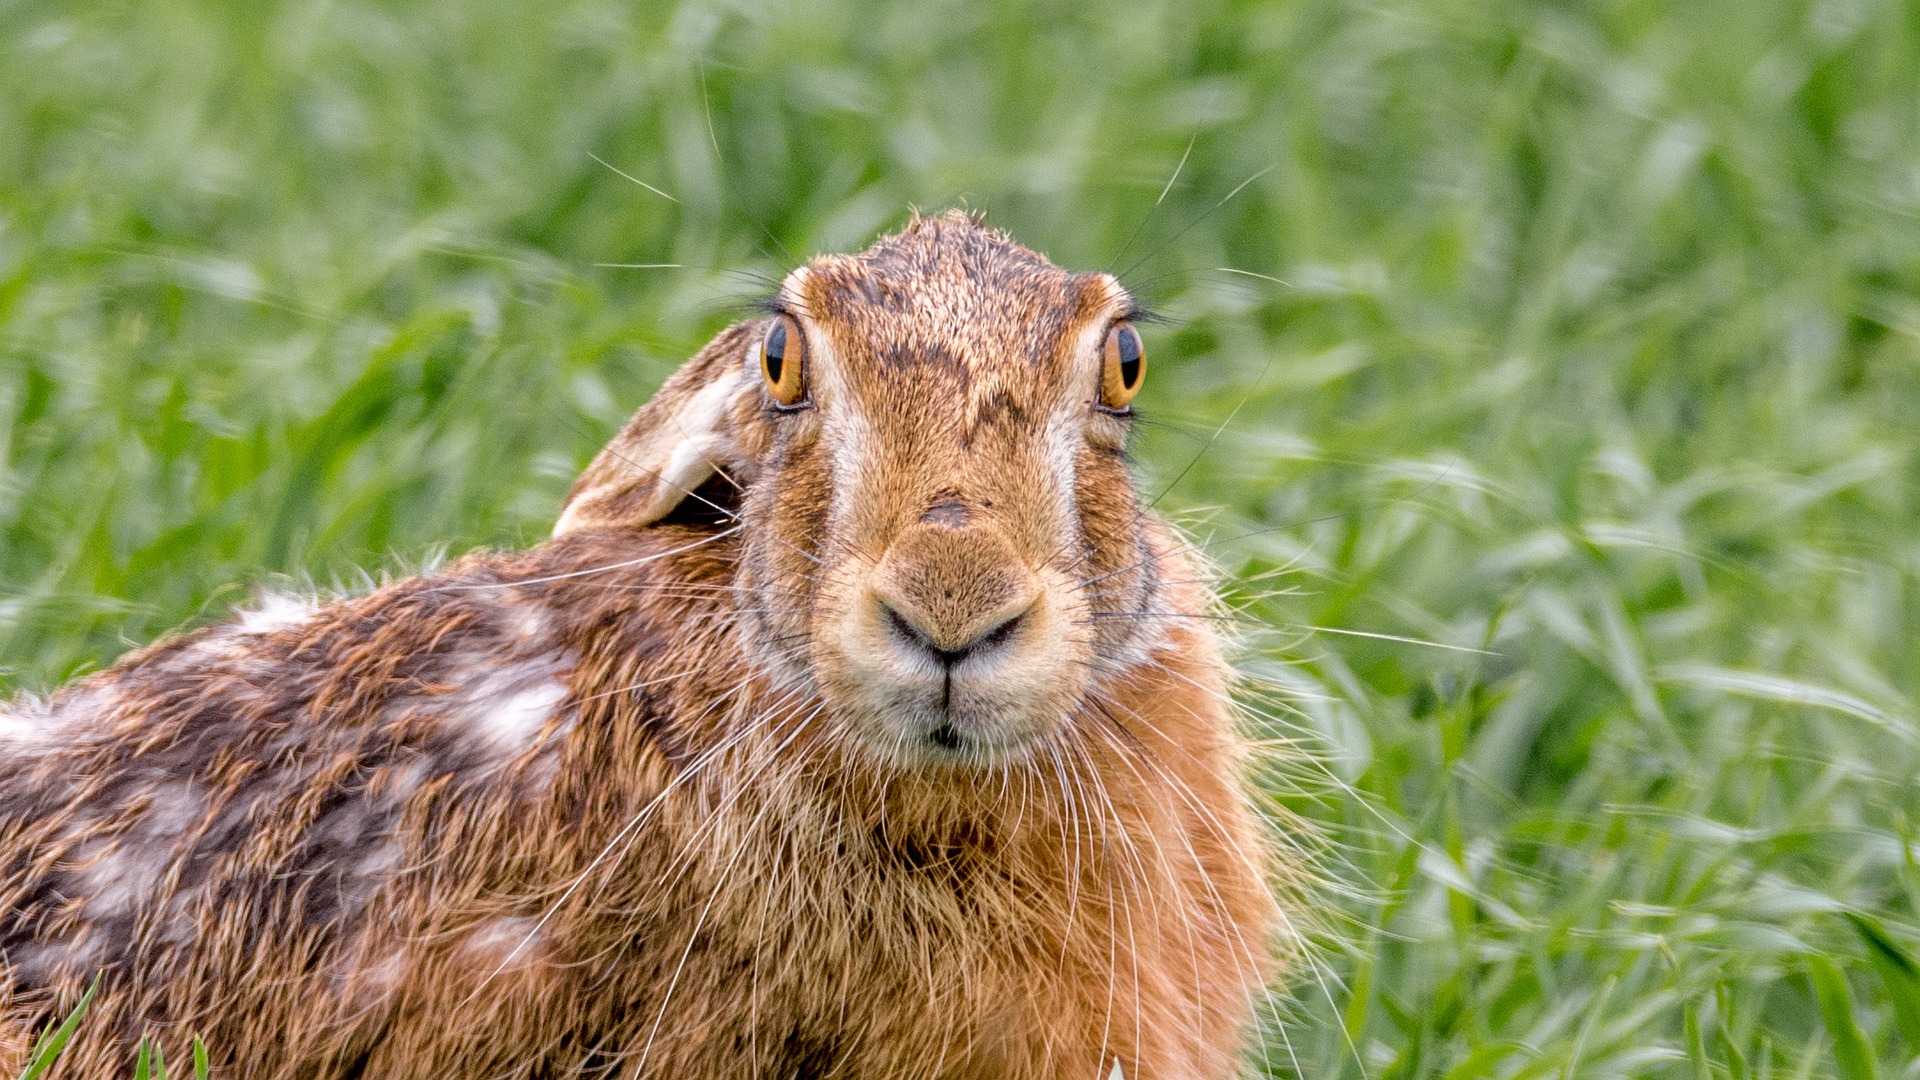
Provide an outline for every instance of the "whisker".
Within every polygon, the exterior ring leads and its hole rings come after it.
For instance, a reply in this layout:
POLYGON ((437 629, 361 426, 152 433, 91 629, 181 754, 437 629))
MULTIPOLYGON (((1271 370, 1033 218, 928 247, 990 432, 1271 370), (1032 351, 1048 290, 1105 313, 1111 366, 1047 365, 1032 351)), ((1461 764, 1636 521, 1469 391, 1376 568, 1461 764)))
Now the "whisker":
POLYGON ((1380 632, 1363 631, 1347 628, 1338 628, 1301 624, 1302 628, 1314 632, 1375 639, 1491 657, 1499 657, 1505 655, 1496 651, 1467 646, 1457 645, 1380 632))
POLYGON ((631 175, 608 162, 592 152, 588 150, 588 156, 601 165, 611 171, 648 191, 676 204, 681 203, 678 199, 664 191, 631 175))
POLYGON ((701 104, 717 173, 728 187, 736 206, 741 208, 741 213, 780 251, 780 257, 776 257, 773 252, 761 246, 762 253, 771 260, 783 263, 784 267, 790 270, 798 263, 793 255, 762 221, 745 213, 744 203, 732 185, 732 172, 718 143, 717 132, 713 119, 705 63, 700 61, 697 66, 701 97, 701 104))
POLYGON ((500 582, 463 584, 453 583, 431 587, 428 591, 459 591, 523 587, 588 576, 645 564, 696 549, 739 532, 737 527, 701 539, 693 543, 669 550, 601 566, 542 577, 509 580, 500 582))
POLYGON ((1284 286, 1290 288, 1294 287, 1291 283, 1277 277, 1230 267, 1217 267, 1217 272, 1228 273, 1256 278, 1284 286))
POLYGON ((1156 200, 1127 239, 1109 260, 1106 268, 1110 273, 1113 266, 1131 247, 1154 217, 1183 170, 1197 141, 1197 135, 1191 137, 1186 148, 1156 200))
POLYGON ((1165 242, 1136 261, 1116 276, 1124 280, 1132 271, 1179 240, 1238 195, 1241 191, 1277 168, 1278 162, 1260 170, 1247 178, 1216 203, 1194 218, 1165 242))

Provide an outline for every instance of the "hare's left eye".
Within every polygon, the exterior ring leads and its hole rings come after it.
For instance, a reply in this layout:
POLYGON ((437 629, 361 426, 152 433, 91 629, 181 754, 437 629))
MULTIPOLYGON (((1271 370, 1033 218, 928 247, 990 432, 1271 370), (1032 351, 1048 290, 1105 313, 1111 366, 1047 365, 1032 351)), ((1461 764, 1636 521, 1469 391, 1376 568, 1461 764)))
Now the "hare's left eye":
POLYGON ((1138 332, 1128 322, 1118 322, 1109 330, 1103 348, 1103 368, 1100 389, 1100 403, 1108 409, 1124 410, 1129 407, 1144 378, 1146 358, 1138 332))
POLYGON ((788 407, 798 406, 805 399, 805 338, 798 324, 789 316, 782 315, 774 321, 755 349, 768 392, 779 406, 788 407))

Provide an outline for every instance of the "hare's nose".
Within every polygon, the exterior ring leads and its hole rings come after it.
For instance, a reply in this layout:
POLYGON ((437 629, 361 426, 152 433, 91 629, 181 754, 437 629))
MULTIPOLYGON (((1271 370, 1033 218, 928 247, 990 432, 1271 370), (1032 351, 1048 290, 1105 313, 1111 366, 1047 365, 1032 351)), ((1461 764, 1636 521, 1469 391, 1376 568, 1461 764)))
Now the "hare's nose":
POLYGON ((966 658, 1009 646, 1020 636, 1022 618, 1039 600, 1039 586, 1001 535, 981 528, 921 524, 904 531, 889 547, 869 585, 870 598, 896 647, 950 669, 966 658))
POLYGON ((1031 605, 1003 616, 998 613, 986 620, 984 626, 977 625, 971 638, 954 644, 951 637, 937 638, 922 626, 921 622, 884 599, 876 598, 893 640, 903 649, 922 653, 946 669, 950 669, 972 656, 989 654, 1013 640, 1018 634, 1031 605))

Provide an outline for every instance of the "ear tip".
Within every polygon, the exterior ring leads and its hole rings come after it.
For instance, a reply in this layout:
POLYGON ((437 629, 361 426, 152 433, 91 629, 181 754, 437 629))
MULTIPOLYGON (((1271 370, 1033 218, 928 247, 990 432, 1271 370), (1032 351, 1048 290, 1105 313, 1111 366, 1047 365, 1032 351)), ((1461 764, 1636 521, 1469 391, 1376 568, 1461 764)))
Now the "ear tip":
POLYGON ((621 434, 603 449, 576 484, 550 534, 553 540, 587 529, 644 527, 668 516, 708 478, 737 458, 743 393, 757 388, 759 376, 738 363, 734 345, 752 335, 750 322, 730 327, 675 373, 635 415, 621 434))
POLYGON ((642 528, 666 518, 688 496, 697 498, 696 489, 716 472, 716 467, 697 442, 680 446, 665 469, 650 476, 626 476, 606 485, 588 488, 566 504, 550 535, 551 540, 589 529, 614 528, 642 528))

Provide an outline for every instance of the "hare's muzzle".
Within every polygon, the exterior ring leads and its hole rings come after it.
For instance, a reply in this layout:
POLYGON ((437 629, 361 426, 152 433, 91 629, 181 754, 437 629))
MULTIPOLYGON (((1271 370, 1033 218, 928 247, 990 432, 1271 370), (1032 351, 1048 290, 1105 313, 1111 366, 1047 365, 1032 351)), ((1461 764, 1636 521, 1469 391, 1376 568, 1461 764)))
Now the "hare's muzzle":
POLYGON ((1079 695, 1086 667, 1066 630, 1071 596, 1047 574, 1031 569, 993 527, 925 522, 894 536, 885 555, 852 590, 828 647, 837 655, 828 693, 875 747, 911 762, 994 763, 1024 751, 1059 727, 1079 695))

